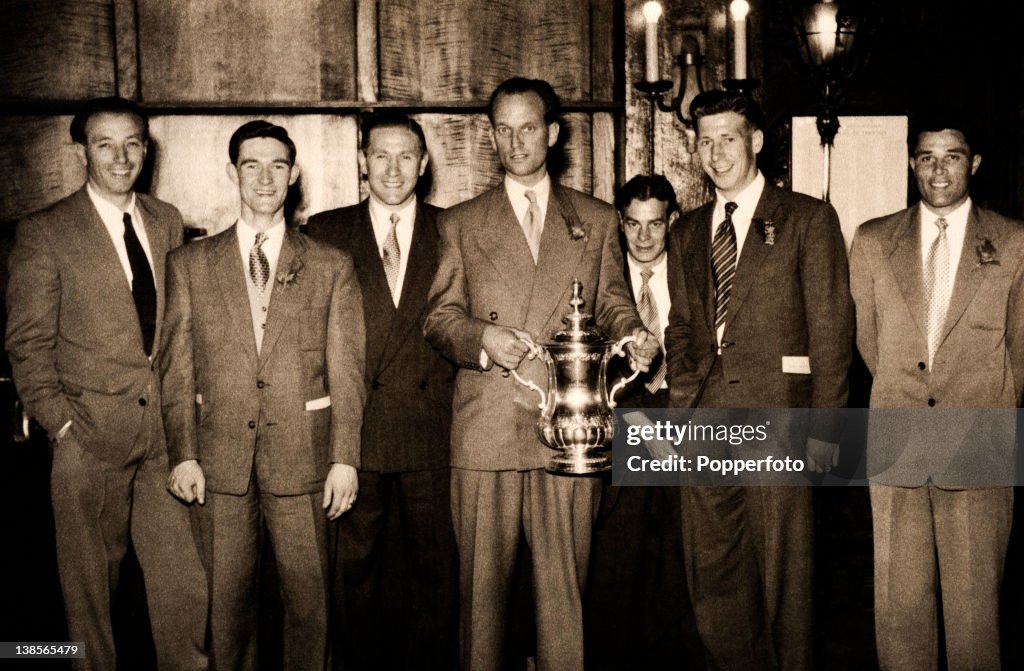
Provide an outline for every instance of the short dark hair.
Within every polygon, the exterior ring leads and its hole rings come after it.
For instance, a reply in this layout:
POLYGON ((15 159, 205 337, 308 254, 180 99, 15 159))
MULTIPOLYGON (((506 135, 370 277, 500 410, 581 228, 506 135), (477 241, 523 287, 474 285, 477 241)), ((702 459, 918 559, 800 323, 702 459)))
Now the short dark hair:
POLYGON ((297 151, 294 143, 285 128, 263 120, 255 120, 246 123, 239 127, 232 135, 229 141, 229 157, 232 164, 237 164, 240 146, 247 140, 259 138, 269 138, 277 140, 286 146, 288 150, 290 164, 294 165, 297 151))
POLYGON ((618 189, 615 199, 615 207, 623 216, 627 207, 635 200, 644 201, 654 199, 667 203, 665 214, 666 218, 680 209, 675 191, 668 179, 663 175, 636 175, 618 189))
POLYGON ((712 90, 700 94, 693 99, 690 106, 690 113, 695 122, 703 117, 729 112, 734 112, 743 116, 754 129, 763 131, 766 125, 764 113, 757 102, 751 98, 739 93, 721 90, 712 90))
POLYGON ((419 123, 407 115, 392 111, 386 111, 375 112, 367 116, 362 120, 360 132, 361 136, 360 147, 365 152, 369 147, 371 132, 379 128, 403 128, 414 134, 419 140, 422 154, 427 154, 427 145, 425 135, 419 123))
POLYGON ((94 116, 103 113, 134 115, 142 124, 144 139, 148 140, 149 134, 148 117, 136 102, 120 97, 112 96, 91 99, 82 103, 70 124, 70 135, 73 142, 84 145, 87 141, 86 128, 88 120, 94 116))
POLYGON ((488 105, 488 117, 493 125, 494 119, 494 110, 497 99, 501 96, 531 93, 538 95, 544 106, 544 120, 547 125, 557 121, 561 105, 559 97, 551 85, 545 80, 520 77, 513 77, 502 82, 491 94, 488 105))
POLYGON ((921 134, 928 132, 939 132, 943 130, 951 130, 961 132, 970 150, 972 155, 981 153, 979 145, 978 129, 970 114, 961 109, 948 107, 937 107, 918 111, 911 116, 909 125, 908 144, 911 158, 914 154, 921 134))

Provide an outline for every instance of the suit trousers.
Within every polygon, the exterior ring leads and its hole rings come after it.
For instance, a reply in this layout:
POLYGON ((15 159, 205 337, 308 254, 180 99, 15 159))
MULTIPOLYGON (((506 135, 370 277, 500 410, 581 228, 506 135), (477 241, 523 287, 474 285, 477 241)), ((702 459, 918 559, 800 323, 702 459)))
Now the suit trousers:
POLYGON ((78 441, 75 424, 54 446, 51 487, 57 542, 57 558, 70 639, 83 642, 86 658, 73 660, 75 670, 96 669, 101 671, 117 668, 110 614, 111 599, 118 586, 120 566, 131 541, 141 566, 157 662, 161 671, 206 669, 207 661, 204 646, 207 616, 207 584, 189 521, 188 509, 166 490, 168 466, 166 451, 157 436, 161 430, 159 410, 153 403, 145 414, 142 428, 124 463, 119 465, 99 459, 78 441))
POLYGON ((246 494, 238 496, 207 491, 205 505, 192 507, 198 526, 201 555, 208 574, 210 595, 211 669, 253 670, 257 668, 258 596, 258 577, 264 524, 277 566, 283 610, 283 669, 322 671, 327 656, 329 588, 327 554, 329 533, 325 511, 321 507, 322 493, 288 496, 276 496, 260 492, 254 478, 246 494))
POLYGON ((359 495, 352 509, 339 519, 334 597, 335 629, 335 668, 342 670, 393 668, 447 671, 457 666, 457 554, 451 517, 450 468, 397 473, 359 472, 359 495))
POLYGON ((452 509, 460 562, 460 657, 463 670, 494 671, 500 668, 520 532, 524 534, 533 556, 533 587, 537 636, 537 669, 544 671, 581 671, 584 665, 582 594, 586 581, 593 523, 600 501, 600 479, 551 475, 542 470, 489 472, 452 468, 452 509))
POLYGON ((873 524, 875 564, 875 620, 876 640, 881 669, 898 670, 934 670, 939 666, 936 588, 941 590, 948 669, 1000 670, 999 597, 1012 522, 1013 487, 960 490, 946 490, 931 486, 912 488, 872 485, 870 489, 873 524))

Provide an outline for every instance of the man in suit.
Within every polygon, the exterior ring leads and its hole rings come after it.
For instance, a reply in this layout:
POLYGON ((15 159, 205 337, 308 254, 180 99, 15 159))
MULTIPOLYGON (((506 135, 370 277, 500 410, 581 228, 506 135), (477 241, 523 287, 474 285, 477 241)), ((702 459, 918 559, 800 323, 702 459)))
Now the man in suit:
POLYGON ((456 378, 452 430, 452 509, 460 559, 460 621, 461 665, 467 669, 498 669, 519 535, 523 533, 533 555, 539 669, 581 669, 584 661, 581 598, 589 558, 591 529, 598 502, 599 479, 553 476, 542 470, 553 454, 538 439, 537 393, 517 384, 506 372, 517 369, 523 377, 544 383, 546 367, 532 355, 533 339, 549 336, 568 312, 574 277, 582 282, 586 309, 610 338, 636 334, 641 340, 629 349, 638 366, 646 368, 654 352, 623 281, 614 210, 591 197, 553 183, 546 170, 548 149, 558 141, 558 97, 547 82, 514 77, 495 88, 488 106, 492 140, 506 175, 501 185, 441 214, 442 252, 440 266, 430 292, 430 312, 424 325, 427 339, 461 367, 456 378))
POLYGON ((160 390, 154 367, 163 322, 165 254, 182 243, 182 215, 171 205, 132 191, 146 158, 149 131, 146 115, 133 103, 118 97, 88 101, 71 122, 71 136, 88 176, 84 188, 20 223, 11 256, 6 344, 17 388, 28 412, 48 431, 53 447, 51 491, 57 540, 57 557, 70 638, 83 643, 86 658, 73 661, 76 669, 111 669, 117 666, 109 611, 122 560, 131 541, 142 568, 157 659, 162 669, 205 669, 204 643, 207 595, 199 557, 190 532, 187 510, 164 490, 168 467, 160 416, 160 390))
POLYGON ((1013 494, 1015 410, 953 411, 957 408, 1018 408, 1024 386, 1024 230, 1020 223, 974 205, 969 195, 969 183, 982 161, 968 124, 957 114, 943 111, 917 117, 910 138, 912 168, 921 198, 916 206, 863 224, 856 233, 851 254, 851 285, 856 306, 858 347, 873 377, 870 408, 922 408, 897 414, 873 410, 869 431, 868 467, 874 534, 876 643, 882 669, 934 669, 938 664, 937 586, 941 585, 948 668, 1000 669, 999 594, 1011 528, 1013 494))
POLYGON ((449 444, 454 367, 421 337, 429 287, 437 267, 440 244, 436 221, 440 209, 417 200, 416 187, 428 164, 426 141, 420 125, 405 115, 383 112, 368 117, 362 125, 359 164, 368 181, 370 196, 360 204, 315 215, 307 225, 308 234, 345 250, 352 256, 362 292, 366 332, 367 369, 365 379, 367 401, 362 428, 359 502, 338 523, 338 570, 334 598, 340 654, 334 657, 347 669, 403 668, 448 669, 456 665, 457 560, 450 508, 449 444), (397 533, 401 543, 386 543, 389 526, 397 533))
MULTIPOLYGON (((614 486, 606 476, 601 498, 601 506, 593 534, 593 552, 587 596, 588 669, 660 668, 670 664, 688 669, 703 669, 702 650, 693 617, 684 574, 677 569, 682 563, 678 487, 614 486)), ((624 278, 646 327, 662 342, 670 306, 667 276, 667 242, 669 232, 681 213, 673 186, 663 175, 635 175, 616 192, 615 206, 619 216, 625 260, 624 278)), ((627 385, 617 399, 618 408, 669 408, 669 395, 663 351, 658 353, 649 370, 627 385)), ((631 374, 625 361, 616 357, 609 365, 609 378, 614 380, 631 374)))
MULTIPOLYGON (((669 269, 671 312, 665 336, 673 407, 724 408, 838 408, 846 405, 853 333, 845 249, 836 213, 828 204, 769 185, 755 165, 763 143, 764 120, 757 103, 736 93, 711 90, 692 101, 702 167, 717 187, 714 200, 683 216, 671 234, 669 269)), ((712 669, 809 669, 811 653, 812 514, 810 489, 797 486, 708 486, 682 488, 683 543, 688 579, 699 630, 712 669)), ((829 470, 837 458, 837 435, 812 429, 809 436, 779 430, 789 457, 807 459, 808 470, 829 470)), ((735 455, 747 455, 758 446, 746 444, 734 449, 735 455)))
POLYGON ((191 244, 168 256, 168 307, 160 365, 171 472, 168 489, 193 507, 202 556, 210 580, 212 664, 215 668, 252 669, 256 665, 257 602, 256 581, 264 524, 277 565, 283 606, 283 666, 288 669, 323 669, 327 652, 329 587, 328 523, 350 509, 357 493, 360 429, 363 405, 364 336, 362 303, 349 255, 285 227, 284 204, 288 189, 298 179, 294 145, 284 128, 261 120, 243 124, 230 138, 228 176, 239 186, 241 213, 238 222, 223 233, 191 244))

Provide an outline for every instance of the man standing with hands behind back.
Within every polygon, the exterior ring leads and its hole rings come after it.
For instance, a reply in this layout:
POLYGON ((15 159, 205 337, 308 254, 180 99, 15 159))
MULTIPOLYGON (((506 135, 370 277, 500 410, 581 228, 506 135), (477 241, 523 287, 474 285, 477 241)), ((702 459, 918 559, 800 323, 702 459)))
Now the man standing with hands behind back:
POLYGON ((423 339, 422 328, 427 309, 427 294, 439 261, 440 241, 435 221, 440 209, 418 200, 415 189, 429 162, 424 132, 414 119, 392 112, 377 112, 362 122, 359 165, 367 177, 370 194, 362 203, 312 216, 307 226, 308 234, 351 253, 362 292, 366 331, 367 367, 365 381, 367 400, 362 429, 358 503, 338 523, 338 574, 335 581, 334 607, 340 616, 336 622, 336 661, 346 670, 382 668, 425 669, 451 668, 456 662, 457 558, 451 520, 449 456, 453 366, 423 339), (393 544, 386 541, 396 534, 400 540, 393 544))
POLYGON ((161 373, 169 457, 173 469, 168 484, 170 491, 193 506, 202 555, 210 583, 211 663, 217 669, 254 669, 257 650, 257 582, 261 532, 265 525, 277 565, 284 613, 283 667, 322 671, 327 653, 329 581, 327 521, 345 513, 355 500, 363 403, 364 337, 362 302, 349 255, 287 228, 283 211, 288 188, 298 179, 294 144, 283 127, 255 120, 238 128, 230 139, 228 175, 239 188, 242 214, 236 224, 220 234, 185 246, 168 258, 168 305, 161 373))
POLYGON ((117 587, 120 565, 131 541, 141 565, 158 665, 162 669, 206 669, 204 647, 207 595, 203 572, 189 526, 187 509, 166 492, 167 459, 160 417, 161 393, 154 369, 163 322, 165 254, 182 243, 182 218, 173 206, 132 190, 145 162, 149 138, 147 118, 135 103, 119 98, 88 101, 71 122, 71 137, 89 178, 78 192, 20 223, 11 256, 6 343, 18 392, 29 414, 45 428, 53 444, 51 491, 57 539, 57 559, 70 639, 83 642, 85 658, 72 660, 75 669, 115 669, 117 664, 109 609, 117 587))
MULTIPOLYGON (((666 333, 671 400, 674 407, 723 408, 840 408, 846 406, 853 334, 846 252, 837 215, 827 203, 769 185, 755 163, 764 141, 764 118, 755 101, 735 93, 711 90, 695 98, 690 108, 697 123, 698 153, 704 170, 716 186, 716 199, 683 216, 672 232, 669 247, 670 320, 666 333)), ((697 625, 712 669, 809 669, 811 664, 812 500, 807 486, 689 486, 682 489, 683 549, 697 625)), ((785 433, 792 458, 806 458, 808 470, 827 471, 837 462, 837 436, 785 433)))
POLYGON ((533 553, 538 669, 583 669, 581 591, 585 583, 600 480, 551 475, 543 470, 553 453, 538 440, 537 394, 515 382, 505 371, 518 370, 526 379, 546 380, 545 366, 529 354, 533 338, 546 337, 563 323, 574 277, 582 282, 586 312, 594 313, 597 325, 612 339, 635 333, 641 340, 626 347, 644 370, 657 350, 657 339, 648 337, 624 283, 615 209, 591 197, 554 183, 547 171, 547 154, 559 135, 558 96, 546 81, 514 78, 499 84, 488 103, 492 142, 506 174, 501 185, 441 214, 442 259, 430 293, 430 311, 424 327, 427 339, 461 367, 456 380, 452 429, 452 508, 460 559, 460 638, 463 669, 499 669, 517 548, 521 531, 533 553))

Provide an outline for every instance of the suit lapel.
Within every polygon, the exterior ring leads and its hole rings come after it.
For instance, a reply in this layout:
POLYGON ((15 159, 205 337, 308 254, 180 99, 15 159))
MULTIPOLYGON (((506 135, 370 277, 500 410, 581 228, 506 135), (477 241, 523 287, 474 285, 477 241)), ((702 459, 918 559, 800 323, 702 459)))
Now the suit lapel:
POLYGON ((256 348, 252 317, 245 277, 246 270, 243 266, 238 245, 237 223, 225 233, 217 238, 218 242, 213 252, 215 272, 227 313, 234 324, 239 341, 252 361, 257 361, 256 348))
POLYGON ((294 229, 289 226, 286 230, 275 274, 268 280, 273 289, 271 295, 264 335, 259 357, 259 370, 268 360, 285 326, 297 321, 299 311, 307 294, 301 290, 305 282, 299 277, 303 263, 303 254, 305 250, 305 239, 294 229), (276 282, 276 275, 286 276, 290 274, 295 276, 288 284, 276 282))
POLYGON ((384 344, 390 331, 395 314, 395 310, 373 229, 368 200, 364 200, 358 209, 353 228, 350 247, 360 285, 363 289, 364 315, 367 331, 366 354, 367 368, 371 373, 375 371, 384 350, 384 344))
MULTIPOLYGON (((590 231, 587 223, 580 220, 566 193, 557 185, 552 183, 541 241, 539 257, 533 279, 530 303, 525 324, 528 331, 539 332, 556 311, 560 315, 569 309, 567 304, 563 304, 563 296, 568 296, 574 278, 577 274, 577 268, 585 250, 590 231), (583 237, 577 240, 570 238, 569 227, 583 231, 583 237)), ((587 312, 594 313, 595 305, 583 306, 587 312)), ((590 286, 587 291, 595 289, 590 286)))
POLYGON ((785 227, 785 216, 780 216, 777 212, 779 201, 774 187, 766 182, 747 232, 738 262, 731 292, 724 330, 728 332, 735 317, 741 310, 750 289, 758 276, 762 264, 774 248, 763 243, 756 224, 757 220, 773 219, 777 229, 785 227))
POLYGON ((691 234, 686 253, 688 261, 684 270, 688 285, 694 288, 693 294, 699 297, 709 331, 714 332, 715 289, 710 270, 710 233, 714 208, 713 200, 698 211, 693 220, 694 229, 691 234))
MULTIPOLYGON (((487 202, 483 208, 487 215, 486 219, 475 223, 476 233, 474 238, 477 245, 513 294, 522 294, 526 288, 530 287, 535 270, 535 265, 524 234, 507 195, 503 182, 487 193, 487 202)), ((552 205, 549 201, 549 212, 552 205)))
POLYGON ((422 204, 417 204, 413 231, 400 301, 389 331, 389 335, 383 349, 379 369, 384 369, 394 358, 410 330, 422 323, 420 318, 427 304, 427 295, 436 265, 433 261, 437 258, 437 241, 432 222, 427 222, 422 204))
POLYGON ((984 278, 983 268, 978 262, 974 247, 982 240, 987 239, 994 242, 998 236, 997 231, 990 229, 979 215, 977 208, 972 205, 968 217, 964 240, 964 245, 962 249, 944 325, 943 340, 947 337, 961 317, 976 293, 984 278))
POLYGON ((927 338, 926 307, 926 299, 924 295, 923 276, 920 247, 920 219, 919 206, 907 211, 903 219, 896 227, 891 238, 892 246, 889 256, 890 268, 907 305, 909 311, 923 337, 927 338))

